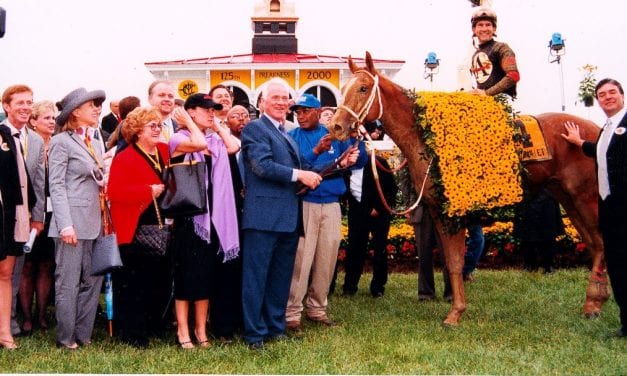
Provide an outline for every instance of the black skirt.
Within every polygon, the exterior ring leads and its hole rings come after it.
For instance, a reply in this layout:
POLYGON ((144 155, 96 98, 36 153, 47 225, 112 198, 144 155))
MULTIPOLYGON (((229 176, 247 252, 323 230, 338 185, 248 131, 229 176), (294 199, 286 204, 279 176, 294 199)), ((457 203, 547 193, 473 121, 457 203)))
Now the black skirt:
POLYGON ((192 301, 209 299, 210 293, 210 284, 211 254, 217 252, 218 248, 218 242, 214 227, 211 228, 211 244, 209 244, 198 236, 194 230, 193 218, 177 218, 175 221, 171 249, 174 256, 174 296, 176 300, 183 300, 192 301))

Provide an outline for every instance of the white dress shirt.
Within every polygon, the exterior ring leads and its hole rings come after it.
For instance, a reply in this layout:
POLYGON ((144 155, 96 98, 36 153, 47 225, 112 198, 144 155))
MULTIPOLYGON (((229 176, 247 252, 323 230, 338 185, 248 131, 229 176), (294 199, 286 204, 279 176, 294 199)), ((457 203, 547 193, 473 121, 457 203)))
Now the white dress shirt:
POLYGON ((597 171, 599 186, 599 194, 603 200, 608 197, 610 194, 609 178, 607 168, 607 151, 612 138, 618 126, 625 115, 627 109, 623 108, 615 115, 607 119, 605 126, 604 126, 600 137, 597 143, 597 163, 598 167, 597 171))

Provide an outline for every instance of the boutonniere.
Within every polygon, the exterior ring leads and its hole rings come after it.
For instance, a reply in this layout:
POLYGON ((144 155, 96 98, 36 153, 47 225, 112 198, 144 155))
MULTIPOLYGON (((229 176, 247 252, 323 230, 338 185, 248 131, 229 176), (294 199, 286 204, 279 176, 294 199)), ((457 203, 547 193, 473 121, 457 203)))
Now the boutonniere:
POLYGON ((617 127, 619 128, 616 128, 614 133, 617 135, 622 135, 626 132, 626 128, 622 127, 617 127))
POLYGON ((5 142, 0 145, 0 149, 3 151, 9 151, 10 149, 7 143, 5 142))

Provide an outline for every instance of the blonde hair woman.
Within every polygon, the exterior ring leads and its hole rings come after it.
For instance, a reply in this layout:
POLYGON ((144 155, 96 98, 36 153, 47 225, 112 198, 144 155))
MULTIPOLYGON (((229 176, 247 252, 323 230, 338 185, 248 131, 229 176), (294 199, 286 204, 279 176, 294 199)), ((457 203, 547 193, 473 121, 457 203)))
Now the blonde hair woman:
POLYGON ((52 214, 49 202, 48 167, 48 151, 51 138, 55 130, 56 107, 52 101, 41 101, 33 104, 32 111, 28 124, 43 139, 44 151, 44 165, 45 175, 44 188, 46 200, 45 228, 37 237, 30 253, 26 253, 19 289, 19 300, 24 318, 22 326, 22 333, 29 334, 33 328, 32 312, 33 298, 36 298, 35 312, 37 316, 37 323, 42 330, 48 329, 48 324, 45 317, 47 305, 52 286, 54 266, 54 241, 48 235, 49 227, 52 214))

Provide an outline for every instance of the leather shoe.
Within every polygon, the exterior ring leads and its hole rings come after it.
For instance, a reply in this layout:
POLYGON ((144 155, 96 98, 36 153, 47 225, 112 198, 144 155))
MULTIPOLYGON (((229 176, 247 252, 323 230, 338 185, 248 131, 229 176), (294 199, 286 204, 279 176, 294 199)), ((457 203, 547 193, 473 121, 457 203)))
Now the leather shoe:
POLYGON ((77 350, 79 347, 80 346, 76 343, 68 344, 64 344, 60 342, 57 342, 56 344, 57 348, 59 348, 71 351, 77 350))
POLYGON ((77 344, 82 347, 89 346, 93 343, 92 342, 90 339, 86 340, 78 340, 77 338, 77 344))
POLYGON ((303 331, 301 326, 300 321, 288 321, 286 324, 286 329, 296 335, 302 334, 303 331))
POLYGON ((337 326, 337 323, 336 323, 326 316, 324 316, 317 318, 307 317, 307 319, 315 323, 329 327, 333 327, 337 326))
POLYGON ((257 351, 262 350, 266 347, 265 346, 263 341, 259 341, 257 342, 249 343, 247 347, 251 350, 257 351))

